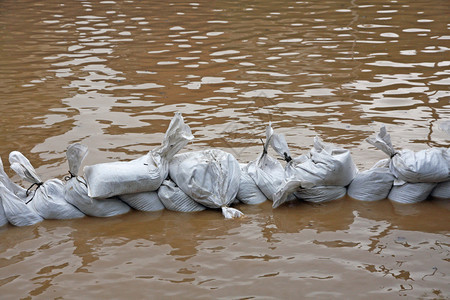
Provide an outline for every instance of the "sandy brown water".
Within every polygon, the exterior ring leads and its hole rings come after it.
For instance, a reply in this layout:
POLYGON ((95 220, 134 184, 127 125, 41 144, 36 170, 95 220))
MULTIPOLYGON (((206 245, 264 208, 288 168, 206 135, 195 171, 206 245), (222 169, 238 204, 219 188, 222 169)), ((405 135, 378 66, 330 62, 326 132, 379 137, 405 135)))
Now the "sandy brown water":
MULTIPOLYGON (((195 1, 46 1, 0 0, 0 155, 12 177, 7 158, 10 151, 19 150, 29 158, 43 179, 65 176, 68 168, 64 150, 72 142, 83 142, 91 150, 84 164, 132 159, 144 154, 159 144, 174 112, 180 110, 196 137, 183 151, 217 147, 233 153, 242 163, 255 159, 260 151, 265 126, 270 120, 277 132, 284 133, 294 155, 305 153, 311 146, 315 135, 348 149, 361 170, 369 168, 385 155, 363 141, 382 125, 386 125, 397 148, 421 149, 449 146, 450 136, 438 127, 441 121, 450 120, 450 6, 448 1, 195 1)), ((394 205, 387 200, 374 203, 364 203, 347 199, 319 205, 296 202, 272 210, 270 201, 257 206, 237 205, 247 216, 241 220, 225 220, 217 210, 186 214, 165 211, 156 213, 133 212, 109 219, 91 218, 66 221, 47 220, 35 226, 19 228, 10 225, 0 228, 0 299, 34 298, 39 299, 185 298, 272 299, 450 298, 450 231, 449 202, 432 200, 405 206, 394 205)))

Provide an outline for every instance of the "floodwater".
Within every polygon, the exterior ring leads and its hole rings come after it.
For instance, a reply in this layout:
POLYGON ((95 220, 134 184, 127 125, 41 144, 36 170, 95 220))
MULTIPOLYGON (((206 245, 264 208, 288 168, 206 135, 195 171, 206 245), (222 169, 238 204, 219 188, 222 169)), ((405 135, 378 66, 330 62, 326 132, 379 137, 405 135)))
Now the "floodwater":
MULTIPOLYGON (((134 159, 159 144, 174 112, 180 110, 196 137, 184 150, 198 150, 216 146, 232 153, 242 162, 253 160, 259 154, 265 126, 271 121, 276 132, 284 133, 294 155, 305 153, 311 146, 315 135, 352 151, 353 159, 361 170, 369 168, 385 156, 363 140, 384 124, 390 133, 395 147, 419 150, 431 147, 448 147, 450 138, 438 125, 450 117, 450 6, 447 0, 391 1, 135 1, 1 0, 0 5, 0 154, 10 175, 7 157, 10 151, 19 150, 29 158, 43 179, 62 177, 68 172, 65 150, 70 143, 81 142, 89 146, 90 152, 84 164, 134 159)), ((19 228, 10 225, 0 228, 0 298, 5 299, 145 298, 288 299, 310 298, 371 299, 408 297, 430 299, 450 298, 450 234, 449 202, 430 200, 415 205, 397 206, 386 200, 375 203, 363 203, 348 198, 321 205, 294 202, 272 210, 270 202, 255 206, 237 205, 247 216, 239 220, 225 220, 217 210, 186 214, 167 211, 155 213, 133 212, 109 219, 93 218, 65 221, 47 220, 35 226, 19 228)))

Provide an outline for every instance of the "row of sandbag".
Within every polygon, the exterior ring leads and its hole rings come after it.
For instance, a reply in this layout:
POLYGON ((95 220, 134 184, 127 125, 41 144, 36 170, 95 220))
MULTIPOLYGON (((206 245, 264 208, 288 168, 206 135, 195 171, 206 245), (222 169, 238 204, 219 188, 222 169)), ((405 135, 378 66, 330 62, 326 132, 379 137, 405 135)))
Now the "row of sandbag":
POLYGON ((56 179, 42 181, 27 158, 18 151, 11 152, 9 158, 12 169, 23 179, 32 184, 28 190, 12 182, 5 172, 0 159, 0 226, 8 222, 17 226, 31 225, 46 219, 66 219, 79 218, 85 215, 105 217, 123 214, 129 211, 130 207, 145 211, 157 211, 165 208, 177 211, 199 211, 207 208, 221 208, 225 218, 240 217, 242 213, 227 206, 233 202, 239 189, 240 171, 238 161, 230 154, 217 149, 185 153, 173 156, 193 138, 190 128, 185 124, 181 114, 176 113, 169 126, 161 146, 154 149, 146 155, 131 161, 100 164, 84 167, 86 178, 77 175, 82 162, 87 154, 87 147, 78 143, 69 146, 66 154, 68 159, 70 176, 66 176, 66 182, 56 179), (168 179, 169 171, 173 180, 168 179))
POLYGON ((316 137, 314 141, 314 146, 308 154, 300 156, 288 162, 285 168, 285 181, 281 184, 281 188, 275 193, 273 207, 277 207, 288 200, 293 195, 302 200, 313 202, 325 202, 343 197, 347 192, 350 197, 365 201, 375 201, 387 198, 393 201, 401 203, 415 203, 425 200, 429 196, 450 199, 450 152, 448 148, 432 148, 416 152, 407 149, 398 151, 392 146, 390 136, 383 126, 375 137, 366 139, 366 141, 385 152, 389 157, 376 163, 370 170, 359 172, 353 162, 349 151, 323 142, 316 137))
MULTIPOLYGON (((394 151, 384 127, 376 138, 369 141, 390 155, 390 159, 379 163, 370 170, 359 173, 348 151, 323 142, 318 138, 314 138, 314 146, 308 154, 292 159, 284 137, 274 133, 270 125, 266 129, 266 142, 258 159, 247 164, 239 164, 231 154, 216 149, 175 154, 193 138, 189 127, 184 122, 180 114, 176 114, 171 122, 161 145, 144 156, 132 161, 100 164, 84 167, 85 178, 76 175, 88 149, 79 143, 69 146, 67 153, 71 175, 65 184, 56 179, 42 183, 27 159, 17 152, 12 152, 10 156, 11 167, 24 179, 39 187, 34 191, 27 191, 7 180, 0 180, 1 197, 4 207, 16 202, 25 211, 29 210, 44 218, 71 218, 83 216, 83 213, 93 216, 109 216, 127 212, 130 208, 122 202, 138 210, 153 211, 165 208, 178 211, 198 211, 206 208, 221 208, 225 217, 235 217, 243 214, 228 207, 236 198, 247 204, 258 204, 268 199, 273 200, 273 208, 296 198, 313 202, 323 202, 343 197, 348 189, 349 195, 357 199, 371 201, 387 198, 400 202, 416 202, 427 194, 421 186, 433 187, 440 181, 448 181, 437 185, 448 189, 434 196, 448 197, 449 162, 448 149, 434 148, 416 154, 408 150, 394 151), (270 145, 287 163, 285 167, 267 152, 270 145), (422 192, 419 198, 415 189, 422 192), (17 201, 4 200, 15 197, 17 201), (407 183, 401 182, 405 178, 407 183)), ((14 215, 9 207, 5 210, 6 216, 14 215)), ((9 221, 17 225, 21 222, 9 221)))

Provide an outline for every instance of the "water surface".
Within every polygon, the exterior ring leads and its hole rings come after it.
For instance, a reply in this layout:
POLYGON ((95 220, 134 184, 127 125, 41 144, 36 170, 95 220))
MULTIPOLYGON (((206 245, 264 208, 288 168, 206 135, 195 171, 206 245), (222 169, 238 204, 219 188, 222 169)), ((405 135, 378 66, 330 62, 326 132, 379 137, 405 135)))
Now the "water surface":
MULTIPOLYGON (((448 1, 195 1, 46 1, 6 0, 0 2, 0 89, 1 93, 0 154, 10 175, 7 158, 10 151, 19 150, 29 158, 43 179, 60 178, 68 172, 65 151, 68 144, 81 141, 91 149, 85 164, 137 158, 159 144, 174 112, 181 111, 196 138, 185 150, 197 150, 216 147, 232 152, 242 163, 255 159, 260 151, 265 126, 270 120, 277 132, 284 133, 294 155, 305 153, 311 146, 315 135, 350 150, 360 170, 369 168, 385 155, 363 141, 382 125, 386 125, 395 147, 419 150, 431 147, 448 147, 450 138, 438 125, 450 117, 450 30, 448 1)), ((271 203, 238 207, 247 215, 246 219, 227 221, 216 211, 187 214, 168 212, 152 213, 132 212, 123 216, 105 219, 89 218, 70 221, 47 221, 28 228, 5 227, 0 229, 0 293, 6 298, 77 298, 81 295, 96 298, 154 297, 209 298, 395 298, 405 296, 415 298, 449 298, 449 204, 444 202, 430 201, 408 206, 394 206, 388 201, 365 203, 344 199, 321 205, 294 203, 272 210, 271 203)))

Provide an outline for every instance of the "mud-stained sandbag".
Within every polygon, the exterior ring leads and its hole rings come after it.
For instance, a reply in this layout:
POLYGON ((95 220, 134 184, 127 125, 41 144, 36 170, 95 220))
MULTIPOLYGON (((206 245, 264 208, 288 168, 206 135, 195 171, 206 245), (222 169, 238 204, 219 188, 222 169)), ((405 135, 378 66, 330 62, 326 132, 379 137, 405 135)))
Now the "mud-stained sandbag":
POLYGON ((245 204, 254 205, 259 204, 265 202, 267 198, 258 187, 254 180, 250 177, 248 173, 246 164, 240 164, 241 174, 239 189, 236 198, 241 202, 245 204))
POLYGON ((136 210, 143 211, 151 212, 164 210, 165 208, 158 195, 157 191, 151 191, 149 192, 145 192, 130 194, 120 195, 119 198, 128 205, 136 210))
POLYGON ((162 184, 158 190, 158 195, 161 201, 164 205, 166 209, 173 211, 182 212, 195 212, 202 211, 206 209, 206 207, 195 201, 191 198, 178 187, 173 181, 169 180, 165 180, 162 184))
POLYGON ((392 187, 395 177, 390 171, 389 167, 389 159, 383 159, 375 164, 372 168, 356 174, 356 176, 348 187, 347 192, 349 196, 355 199, 363 201, 378 201, 384 199, 386 199, 392 187))
POLYGON ((444 148, 432 148, 416 152, 407 149, 396 151, 392 145, 391 139, 384 126, 382 126, 378 134, 374 137, 367 138, 366 141, 384 152, 391 158, 389 167, 393 175, 399 180, 410 183, 414 183, 441 182, 450 180, 450 149, 444 148))
POLYGON ((289 151, 282 136, 273 134, 274 132, 270 123, 266 128, 266 140, 263 146, 263 151, 257 160, 250 162, 247 166, 247 173, 253 180, 261 191, 266 197, 268 199, 272 201, 276 192, 281 188, 285 178, 285 172, 283 167, 277 159, 268 154, 269 145, 276 149, 278 153, 284 156, 284 152, 289 160, 290 158, 289 151))
POLYGON ((66 178, 66 182, 64 186, 64 192, 65 200, 76 207, 86 215, 97 217, 109 217, 124 214, 130 211, 130 207, 117 198, 110 198, 97 200, 88 196, 88 191, 87 184, 84 178, 78 175, 78 172, 81 165, 88 152, 88 147, 79 143, 69 145, 66 154, 68 160, 70 177, 66 178))
POLYGON ((195 201, 209 208, 222 208, 222 213, 226 218, 239 216, 242 214, 237 210, 227 207, 234 201, 239 189, 240 179, 240 169, 239 164, 232 154, 217 149, 207 150, 178 154, 170 161, 169 174, 171 179, 190 197, 195 201))
POLYGON ((427 199, 433 189, 437 184, 435 183, 405 183, 401 185, 394 185, 391 190, 388 196, 389 200, 399 203, 408 204, 418 203, 423 201, 427 199))
POLYGON ((340 186, 318 186, 314 187, 305 189, 301 188, 297 190, 294 194, 298 199, 308 202, 317 203, 323 203, 343 198, 346 194, 346 187, 340 186))
POLYGON ((156 191, 168 174, 168 165, 171 158, 191 140, 194 139, 189 126, 185 124, 183 119, 180 113, 176 113, 170 123, 161 146, 152 150, 146 155, 132 161, 104 163, 85 167, 84 171, 88 186, 89 196, 95 198, 106 198, 114 196, 152 191, 156 191))
POLYGON ((38 175, 36 173, 34 168, 26 157, 18 151, 12 151, 9 156, 11 167, 21 178, 38 187, 33 191, 29 190, 29 194, 26 200, 26 204, 39 214, 43 219, 68 219, 81 218, 86 215, 65 200, 64 191, 64 185, 62 181, 58 179, 52 179, 42 182, 38 175))
POLYGON ((446 181, 444 182, 438 183, 434 189, 432 190, 431 195, 432 197, 444 199, 450 199, 450 181, 446 181))

